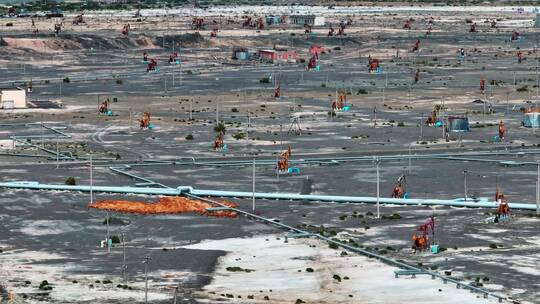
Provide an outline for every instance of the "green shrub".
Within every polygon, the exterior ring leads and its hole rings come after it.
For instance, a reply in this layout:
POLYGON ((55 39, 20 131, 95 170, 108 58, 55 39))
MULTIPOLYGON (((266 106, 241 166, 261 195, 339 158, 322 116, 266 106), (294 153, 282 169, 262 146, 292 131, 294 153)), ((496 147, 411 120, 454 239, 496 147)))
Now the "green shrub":
POLYGON ((47 280, 45 280, 40 283, 39 288, 41 290, 52 290, 53 288, 54 287, 50 286, 47 280))
POLYGON ((189 135, 186 135, 185 139, 188 140, 193 140, 194 138, 195 137, 191 134, 187 134, 189 135))
POLYGON ((367 90, 365 89, 359 89, 357 93, 357 95, 364 94, 368 94, 367 90))
POLYGON ((69 177, 65 180, 65 184, 68 185, 76 185, 76 181, 74 177, 69 177))
POLYGON ((402 218, 401 215, 397 214, 399 213, 395 213, 390 216, 389 217, 390 220, 397 220, 402 218))
POLYGON ((223 123, 219 123, 215 126, 214 127, 214 131, 217 132, 221 132, 225 133, 226 129, 225 125, 223 123))
POLYGON ((314 272, 314 269, 309 267, 308 268, 307 267, 305 271, 310 273, 314 272))
POLYGON ((63 82, 66 83, 70 83, 70 78, 69 77, 65 77, 64 79, 63 77, 63 82))
POLYGON ((235 134, 234 133, 233 138, 235 138, 236 140, 240 140, 245 138, 246 134, 242 132, 240 132, 235 134))
POLYGON ((232 272, 245 272, 250 273, 248 272, 252 272, 255 270, 249 269, 244 269, 240 267, 236 266, 234 267, 227 267, 226 270, 232 272))

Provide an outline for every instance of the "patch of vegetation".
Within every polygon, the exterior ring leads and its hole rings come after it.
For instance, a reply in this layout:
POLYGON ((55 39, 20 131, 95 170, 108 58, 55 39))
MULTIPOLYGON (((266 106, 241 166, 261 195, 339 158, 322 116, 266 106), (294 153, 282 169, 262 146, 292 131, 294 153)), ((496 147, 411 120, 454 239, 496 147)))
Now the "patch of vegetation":
POLYGON ((528 85, 525 85, 516 89, 517 92, 525 92, 529 91, 528 85))
POLYGON ((221 132, 225 133, 226 129, 225 125, 223 123, 219 123, 215 126, 214 127, 214 131, 217 132, 221 132))
POLYGON ((53 288, 49 283, 47 280, 43 280, 40 284, 38 288, 41 290, 52 290, 53 288))
POLYGON ((76 185, 76 181, 74 177, 69 177, 65 180, 65 184, 68 185, 76 185))
POLYGON ((123 84, 123 80, 118 78, 119 79, 115 79, 117 80, 115 81, 117 85, 122 85, 123 84))
POLYGON ((357 95, 366 94, 368 94, 368 91, 365 89, 359 89, 357 93, 357 95))
POLYGON ((498 248, 497 244, 493 243, 489 245, 489 248, 493 249, 497 249, 498 248))
POLYGON ((314 272, 314 269, 309 267, 305 269, 305 271, 310 273, 314 272))
POLYGON ((334 274, 333 277, 333 279, 339 282, 341 282, 341 280, 342 280, 340 276, 336 274, 334 274))
POLYGON ((395 213, 388 217, 391 220, 398 220, 402 218, 400 214, 396 213, 395 213))
POLYGON ((264 77, 260 79, 259 82, 262 83, 266 84, 270 83, 270 78, 268 77, 264 77))
POLYGON ((234 113, 239 112, 238 109, 233 107, 231 110, 231 112, 236 112, 234 113))
POLYGON ((70 78, 69 77, 65 77, 64 79, 63 77, 63 82, 66 83, 70 83, 70 78))
POLYGON ((232 272, 245 272, 249 273, 255 271, 251 269, 246 269, 236 266, 233 267, 227 267, 226 270, 232 272))
MULTIPOLYGON (((121 218, 115 217, 114 216, 108 218, 109 225, 125 225, 129 224, 129 221, 121 218)), ((107 224, 107 218, 105 218, 102 223, 105 225, 107 224)))
POLYGON ((400 127, 405 127, 405 123, 403 122, 398 122, 397 126, 400 127))
POLYGON ((240 140, 245 138, 246 136, 246 134, 242 132, 241 132, 234 134, 233 137, 234 138, 237 140, 240 140))
POLYGON ((186 135, 185 139, 188 140, 193 140, 194 138, 195 137, 191 134, 187 134, 189 135, 186 135))

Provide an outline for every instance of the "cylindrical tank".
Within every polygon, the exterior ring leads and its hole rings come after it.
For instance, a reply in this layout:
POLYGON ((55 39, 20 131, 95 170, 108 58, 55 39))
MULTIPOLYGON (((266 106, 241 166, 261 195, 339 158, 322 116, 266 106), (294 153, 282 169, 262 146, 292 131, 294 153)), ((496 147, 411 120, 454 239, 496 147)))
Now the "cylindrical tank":
POLYGON ((530 112, 528 113, 524 113, 522 120, 522 125, 526 127, 535 128, 539 128, 540 126, 540 112, 530 112))
POLYGON ((469 122, 467 117, 463 117, 452 116, 448 117, 448 131, 451 132, 466 132, 470 131, 469 126, 469 122))

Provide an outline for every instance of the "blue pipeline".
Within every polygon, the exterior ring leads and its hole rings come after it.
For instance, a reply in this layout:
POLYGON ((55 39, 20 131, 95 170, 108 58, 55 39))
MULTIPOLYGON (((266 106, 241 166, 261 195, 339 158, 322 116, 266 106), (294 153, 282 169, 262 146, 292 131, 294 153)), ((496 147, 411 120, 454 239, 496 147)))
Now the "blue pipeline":
MULTIPOLYGON (((377 197, 319 195, 310 195, 291 193, 278 193, 250 192, 228 191, 196 189, 189 186, 182 186, 175 188, 170 188, 160 184, 157 184, 150 180, 143 181, 163 187, 161 188, 151 188, 104 186, 93 186, 91 191, 98 192, 157 195, 176 196, 184 194, 189 194, 198 196, 217 197, 244 198, 249 198, 273 200, 292 200, 313 201, 335 203, 356 203, 377 204, 377 197)), ((441 206, 475 208, 497 208, 498 204, 494 201, 481 200, 477 201, 458 199, 451 200, 431 199, 405 199, 381 197, 378 200, 380 204, 418 206, 441 206)), ((73 186, 57 184, 43 184, 36 182, 17 181, 15 182, 6 182, 0 183, 0 187, 40 190, 86 191, 90 191, 90 186, 78 185, 73 186)), ((511 209, 518 210, 536 210, 536 205, 524 203, 509 203, 511 209)))

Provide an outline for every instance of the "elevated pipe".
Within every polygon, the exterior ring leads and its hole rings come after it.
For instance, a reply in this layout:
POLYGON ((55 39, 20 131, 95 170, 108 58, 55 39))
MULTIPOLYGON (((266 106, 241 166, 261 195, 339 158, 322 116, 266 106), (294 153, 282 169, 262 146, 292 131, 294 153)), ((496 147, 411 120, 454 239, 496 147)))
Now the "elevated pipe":
MULTIPOLYGON (((183 194, 189 194, 198 196, 219 197, 244 198, 253 198, 253 192, 247 192, 195 189, 190 186, 180 186, 176 188, 172 188, 156 183, 164 188, 142 188, 126 186, 125 187, 105 186, 93 186, 92 191, 97 192, 135 194, 158 195, 175 196, 183 194)), ((375 204, 378 198, 374 197, 321 195, 308 195, 292 193, 273 193, 255 192, 255 199, 280 200, 292 200, 313 201, 335 203, 358 203, 375 204)), ((387 198, 379 198, 380 203, 394 205, 420 206, 424 205, 429 206, 441 206, 475 208, 498 208, 497 202, 491 201, 473 201, 460 199, 452 200, 430 199, 409 199, 387 198)), ((82 191, 86 192, 91 190, 89 186, 77 185, 73 186, 57 184, 42 184, 38 182, 18 181, 13 182, 6 182, 0 183, 0 187, 39 190, 82 191)), ((536 210, 535 204, 517 203, 509 203, 510 208, 516 210, 536 210)), ((154 182, 144 178, 145 182, 154 182)))

